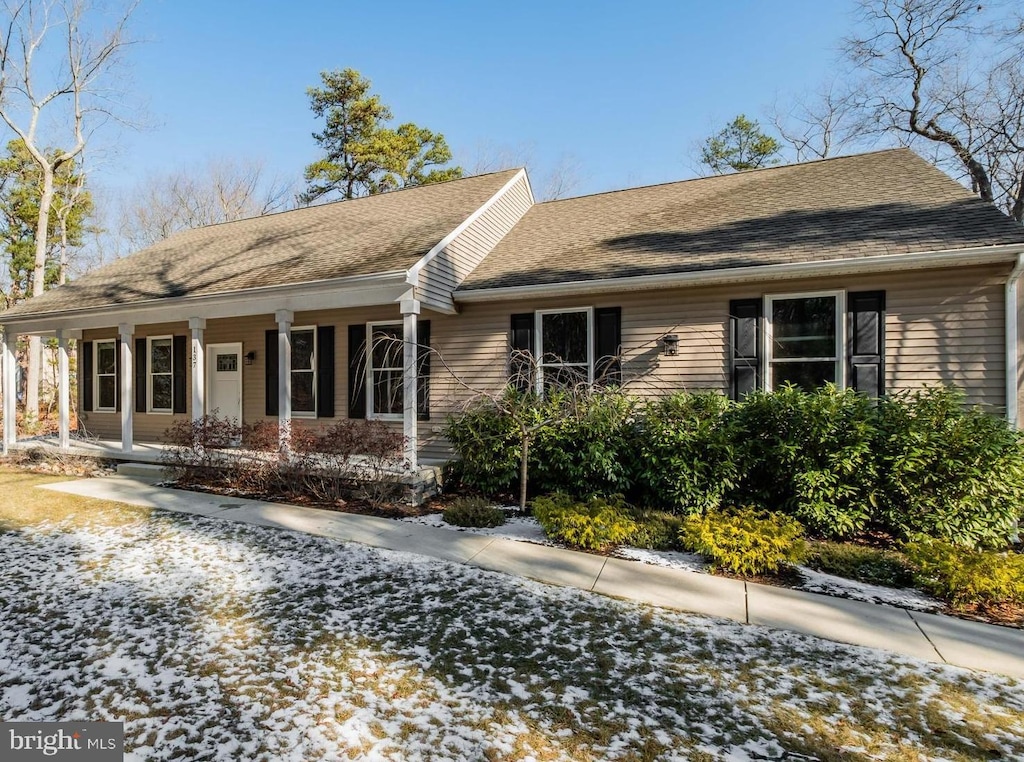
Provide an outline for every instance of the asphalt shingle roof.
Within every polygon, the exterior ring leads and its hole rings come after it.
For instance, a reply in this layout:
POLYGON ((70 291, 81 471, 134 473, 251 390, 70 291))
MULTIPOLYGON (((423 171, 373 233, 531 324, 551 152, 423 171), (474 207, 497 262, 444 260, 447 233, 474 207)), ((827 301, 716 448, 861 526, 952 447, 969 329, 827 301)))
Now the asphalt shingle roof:
POLYGON ((186 231, 87 274, 81 278, 0 313, 0 319, 87 308, 122 305, 163 298, 224 293, 248 289, 402 270, 409 268, 507 183, 517 170, 509 170, 348 201, 337 202, 186 231))
POLYGON ((905 253, 1024 242, 1024 229, 906 148, 535 204, 459 288, 465 290, 529 285, 905 253))

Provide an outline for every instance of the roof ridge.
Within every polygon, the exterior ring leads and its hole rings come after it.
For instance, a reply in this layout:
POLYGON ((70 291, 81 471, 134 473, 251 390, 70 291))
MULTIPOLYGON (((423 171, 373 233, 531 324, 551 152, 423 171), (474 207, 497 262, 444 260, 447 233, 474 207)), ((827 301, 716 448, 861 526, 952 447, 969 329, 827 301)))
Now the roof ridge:
POLYGON ((537 202, 537 206, 548 205, 619 193, 706 181, 749 175, 755 173, 768 172, 838 161, 857 159, 877 154, 893 152, 909 152, 913 155, 918 156, 910 147, 899 147, 879 149, 853 154, 848 154, 766 167, 760 167, 726 174, 689 178, 645 185, 614 189, 583 195, 537 202))
MULTIPOLYGON (((155 245, 192 233, 210 228, 276 217, 280 215, 324 208, 343 203, 350 204, 400 193, 438 187, 450 184, 512 172, 518 171, 523 168, 510 168, 456 178, 421 185, 404 187, 350 199, 338 199, 321 203, 294 207, 236 219, 210 223, 179 231, 156 243, 155 245)), ((141 251, 152 247, 146 246, 141 251)))

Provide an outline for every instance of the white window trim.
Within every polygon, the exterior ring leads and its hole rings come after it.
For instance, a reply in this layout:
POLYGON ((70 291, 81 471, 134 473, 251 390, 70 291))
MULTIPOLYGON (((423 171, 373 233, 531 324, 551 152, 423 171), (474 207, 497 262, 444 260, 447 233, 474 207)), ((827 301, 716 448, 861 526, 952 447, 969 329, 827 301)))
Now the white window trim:
POLYGON ((118 385, 116 369, 117 367, 117 339, 115 338, 93 340, 93 368, 91 369, 93 377, 93 412, 116 412, 116 401, 118 393, 118 385), (99 360, 99 350, 97 346, 101 344, 112 344, 114 348, 115 358, 115 371, 113 375, 115 386, 115 395, 114 393, 115 405, 112 407, 101 407, 99 403, 100 398, 99 385, 99 377, 108 377, 112 374, 101 374, 98 372, 99 360))
POLYGON ((174 335, 159 335, 157 336, 148 336, 146 346, 146 385, 147 413, 159 415, 172 415, 174 404, 174 335), (162 372, 154 375, 152 359, 152 343, 156 340, 170 340, 171 344, 170 348, 171 368, 170 373, 162 372), (167 408, 156 408, 153 403, 153 379, 155 375, 169 375, 171 379, 171 406, 167 408))
MULTIPOLYGON (((311 372, 313 382, 312 386, 314 407, 313 411, 295 411, 293 400, 291 414, 292 418, 307 419, 316 419, 319 401, 317 397, 318 373, 318 333, 316 325, 306 325, 304 326, 291 326, 290 331, 290 337, 299 331, 311 331, 313 339, 312 367, 311 372)), ((311 373, 306 370, 296 370, 292 362, 291 373, 311 373)), ((290 387, 294 390, 294 378, 290 387)))
MULTIPOLYGON (((836 301, 836 344, 835 351, 836 373, 836 387, 841 390, 846 388, 847 381, 846 354, 846 290, 830 290, 768 294, 763 296, 763 311, 762 351, 765 372, 764 389, 770 391, 774 389, 774 365, 772 352, 773 342, 772 303, 777 300, 813 298, 820 297, 834 297, 836 301)), ((818 358, 801 358, 812 361, 818 358)), ((832 358, 819 358, 823 361, 832 358)))
MULTIPOLYGON (((397 321, 376 321, 367 323, 366 369, 365 373, 366 393, 366 418, 385 421, 404 421, 404 415, 400 413, 375 413, 374 408, 373 359, 372 353, 373 333, 375 327, 396 327, 400 330, 403 342, 405 341, 404 326, 402 320, 397 321)), ((404 366, 402 370, 404 375, 404 366)))
MULTIPOLYGON (((534 333, 536 341, 537 351, 536 355, 537 369, 535 384, 535 390, 538 396, 543 396, 544 382, 544 355, 542 321, 544 315, 552 314, 587 313, 587 338, 586 342, 587 362, 587 385, 593 385, 594 369, 594 310, 592 306, 586 307, 561 308, 538 310, 534 314, 535 320, 534 333)), ((574 367, 582 367, 581 363, 560 363, 559 366, 574 367)))

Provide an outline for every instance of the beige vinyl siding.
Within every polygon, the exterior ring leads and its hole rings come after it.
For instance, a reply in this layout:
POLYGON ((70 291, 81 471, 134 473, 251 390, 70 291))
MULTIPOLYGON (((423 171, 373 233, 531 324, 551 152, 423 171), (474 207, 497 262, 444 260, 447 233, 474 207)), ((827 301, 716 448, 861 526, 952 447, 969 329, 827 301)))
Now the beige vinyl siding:
POLYGON ((489 208, 474 220, 424 267, 420 277, 417 295, 426 305, 445 310, 452 309, 452 292, 522 217, 534 202, 524 172, 489 208))
MULTIPOLYGON (((501 389, 506 379, 510 315, 534 310, 582 307, 621 307, 623 368, 626 387, 639 394, 663 394, 679 389, 728 391, 727 333, 729 300, 775 294, 841 289, 849 291, 878 290, 886 291, 886 389, 892 392, 941 382, 963 387, 969 402, 1001 411, 1005 404, 1003 286, 1009 267, 989 266, 821 279, 782 280, 769 283, 624 292, 620 295, 462 304, 458 315, 422 313, 432 324, 431 420, 418 423, 421 458, 443 461, 450 453, 442 434, 445 418, 481 396, 501 389), (669 332, 680 336, 678 355, 664 355, 660 339, 669 332)), ((265 331, 277 329, 273 314, 207 322, 205 344, 242 342, 244 353, 256 351, 255 364, 243 367, 243 419, 248 422, 265 419, 265 331)), ((295 313, 294 325, 335 326, 335 419, 299 420, 296 425, 328 425, 348 415, 348 325, 373 321, 402 321, 397 304, 382 307, 295 313)), ((159 441, 164 429, 180 416, 135 413, 136 441, 159 441)), ((87 413, 88 432, 106 439, 120 439, 120 416, 115 413, 87 413)), ((139 326, 135 335, 189 334, 185 323, 139 326)), ((115 337, 116 328, 86 331, 86 340, 115 337)), ((402 422, 388 422, 399 432, 402 422)))
POLYGON ((730 300, 776 294, 842 289, 848 291, 881 290, 886 291, 886 388, 889 393, 930 384, 955 384, 966 391, 968 403, 984 405, 1000 414, 1005 405, 1003 287, 1009 267, 991 266, 816 279, 781 280, 768 283, 626 292, 618 296, 580 297, 509 302, 462 304, 460 314, 435 321, 433 345, 456 373, 435 366, 432 394, 433 421, 421 425, 422 457, 443 459, 450 451, 442 436, 443 412, 461 409, 483 393, 500 388, 505 380, 510 314, 544 309, 621 306, 624 381, 628 389, 642 395, 667 393, 680 389, 710 389, 728 393, 728 310, 730 300), (663 355, 660 340, 666 333, 679 335, 678 355, 663 355))
MULTIPOLYGON (((164 432, 177 421, 189 419, 187 414, 160 413, 142 413, 135 411, 133 415, 134 439, 140 442, 156 442, 164 440, 164 432)), ((109 412, 82 411, 81 415, 86 430, 90 435, 105 439, 121 441, 121 412, 109 412)), ((134 372, 138 359, 134 354, 134 339, 155 336, 190 336, 187 322, 175 322, 136 326, 132 340, 133 360, 133 388, 134 386, 134 372)), ((107 340, 119 338, 117 325, 109 328, 83 331, 83 341, 107 340)), ((186 399, 190 409, 191 384, 188 372, 186 372, 186 399)), ((122 407, 128 405, 135 409, 134 391, 131 399, 121 401, 122 407)), ((94 388, 94 405, 96 392, 94 388)), ((81 399, 79 390, 79 404, 81 399)))

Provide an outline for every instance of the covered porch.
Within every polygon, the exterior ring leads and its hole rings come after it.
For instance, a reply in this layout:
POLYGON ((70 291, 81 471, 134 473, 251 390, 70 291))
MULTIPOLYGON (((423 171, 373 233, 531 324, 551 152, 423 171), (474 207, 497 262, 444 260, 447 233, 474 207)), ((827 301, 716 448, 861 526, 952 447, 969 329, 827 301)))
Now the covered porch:
MULTIPOLYGON (((156 303, 61 314, 52 313, 6 320, 0 345, 3 401, 3 452, 23 446, 142 462, 157 462, 164 448, 155 434, 177 420, 197 421, 216 410, 229 417, 236 411, 223 409, 223 395, 211 400, 213 370, 237 371, 237 419, 277 420, 279 452, 288 453, 294 425, 309 425, 310 414, 293 403, 318 382, 302 375, 302 362, 312 362, 302 348, 302 334, 309 335, 312 320, 335 324, 360 320, 372 339, 377 316, 400 334, 400 344, 391 354, 388 381, 398 401, 381 416, 371 405, 358 417, 379 418, 400 429, 404 440, 404 461, 411 473, 420 468, 417 400, 421 399, 420 303, 404 271, 337 279, 330 282, 197 298, 163 299, 156 303), (32 334, 57 340, 58 434, 19 442, 16 421, 18 339, 32 334), (79 397, 96 401, 83 413, 87 424, 78 433, 71 430, 71 376, 70 345, 79 341, 79 383, 87 389, 79 397), (250 388, 242 395, 243 369, 250 388), (157 359, 166 357, 167 367, 156 368, 157 359), (90 415, 104 424, 94 428, 90 415), (265 411, 260 392, 266 393, 265 411), (301 367, 292 367, 296 356, 301 367)), ((333 405, 334 377, 348 381, 349 391, 371 388, 379 379, 373 374, 370 360, 364 360, 365 376, 350 379, 335 371, 334 346, 322 348, 320 382, 330 384, 330 419, 347 417, 343 409, 335 416, 333 405)), ((373 351, 369 342, 360 350, 369 356, 373 351)))

